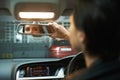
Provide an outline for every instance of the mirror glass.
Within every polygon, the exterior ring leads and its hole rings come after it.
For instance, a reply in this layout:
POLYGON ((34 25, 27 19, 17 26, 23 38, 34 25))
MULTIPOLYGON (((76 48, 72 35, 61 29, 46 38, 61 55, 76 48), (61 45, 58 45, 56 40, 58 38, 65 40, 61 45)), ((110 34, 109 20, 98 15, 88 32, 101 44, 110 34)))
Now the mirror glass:
POLYGON ((50 35, 54 33, 55 31, 55 30, 51 25, 45 24, 20 24, 19 26, 18 24, 17 32, 21 34, 31 35, 35 36, 46 35, 50 35))

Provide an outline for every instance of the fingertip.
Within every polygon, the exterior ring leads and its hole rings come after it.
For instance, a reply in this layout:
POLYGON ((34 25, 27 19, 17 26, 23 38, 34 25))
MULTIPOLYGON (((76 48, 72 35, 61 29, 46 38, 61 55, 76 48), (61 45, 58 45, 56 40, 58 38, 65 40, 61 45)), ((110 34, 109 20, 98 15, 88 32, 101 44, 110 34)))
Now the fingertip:
POLYGON ((52 22, 47 23, 50 25, 51 25, 54 23, 52 22))

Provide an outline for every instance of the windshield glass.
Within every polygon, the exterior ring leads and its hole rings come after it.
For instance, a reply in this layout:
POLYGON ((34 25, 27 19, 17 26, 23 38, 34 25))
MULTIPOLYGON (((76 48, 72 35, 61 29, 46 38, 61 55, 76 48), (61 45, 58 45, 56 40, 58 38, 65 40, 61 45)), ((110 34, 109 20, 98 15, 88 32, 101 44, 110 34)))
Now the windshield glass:
MULTIPOLYGON (((54 58, 59 58, 71 55, 75 54, 74 53, 72 50, 71 45, 70 47, 70 42, 67 40, 54 39, 48 36, 43 36, 37 37, 30 35, 24 35, 17 33, 17 25, 20 23, 30 23, 32 22, 18 21, 14 19, 10 16, 0 16, 0 57, 1 59, 18 58, 49 58, 47 57, 54 58)), ((69 21, 69 17, 67 16, 61 16, 56 22, 59 24, 63 25, 64 27, 68 29, 70 24, 69 21)))

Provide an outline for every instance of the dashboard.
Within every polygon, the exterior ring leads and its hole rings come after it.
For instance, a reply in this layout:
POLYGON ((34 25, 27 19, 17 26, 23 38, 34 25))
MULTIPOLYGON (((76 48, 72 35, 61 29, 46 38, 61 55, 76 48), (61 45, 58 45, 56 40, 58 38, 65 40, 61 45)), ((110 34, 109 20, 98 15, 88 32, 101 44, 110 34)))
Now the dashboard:
POLYGON ((69 63, 71 60, 75 55, 71 55, 73 56, 69 56, 64 58, 59 59, 55 58, 51 58, 35 59, 16 59, 0 60, 0 80, 63 80, 66 75, 66 73, 67 67, 69 63))
POLYGON ((60 79, 64 78, 65 74, 64 76, 64 71, 66 67, 63 63, 53 62, 46 62, 48 63, 44 62, 46 63, 31 63, 33 64, 29 63, 31 64, 26 64, 22 65, 17 68, 16 76, 16 80, 22 80, 35 79, 33 80, 38 79, 60 79))

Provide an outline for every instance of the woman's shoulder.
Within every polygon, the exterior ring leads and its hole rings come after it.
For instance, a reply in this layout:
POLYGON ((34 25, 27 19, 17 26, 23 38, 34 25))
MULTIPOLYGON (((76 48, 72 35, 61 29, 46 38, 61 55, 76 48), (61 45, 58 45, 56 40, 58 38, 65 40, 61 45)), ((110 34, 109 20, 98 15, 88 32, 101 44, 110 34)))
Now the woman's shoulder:
POLYGON ((116 59, 117 60, 114 60, 109 62, 105 62, 99 61, 101 62, 96 62, 93 66, 88 69, 87 69, 81 74, 76 77, 72 77, 74 78, 70 80, 120 80, 120 61, 116 59))

